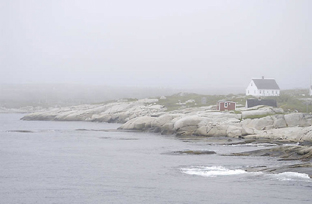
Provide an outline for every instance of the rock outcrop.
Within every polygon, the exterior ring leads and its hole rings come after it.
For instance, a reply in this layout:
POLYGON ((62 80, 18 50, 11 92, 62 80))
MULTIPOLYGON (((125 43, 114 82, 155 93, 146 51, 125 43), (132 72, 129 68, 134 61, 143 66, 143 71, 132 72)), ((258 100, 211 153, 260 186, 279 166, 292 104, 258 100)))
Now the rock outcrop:
MULTIPOLYGON (((242 119, 242 115, 238 114, 223 112, 204 111, 197 109, 189 110, 186 112, 181 111, 180 114, 165 113, 161 116, 152 120, 150 129, 154 132, 160 132, 164 134, 170 133, 174 133, 178 135, 188 135, 211 136, 243 137, 279 139, 293 141, 312 141, 312 131, 311 116, 300 113, 293 113, 284 115, 282 109, 277 109, 265 107, 254 110, 250 110, 253 114, 247 114, 248 110, 244 109, 245 116, 249 115, 258 116, 255 118, 250 118, 242 119)), ((120 129, 133 129, 133 124, 138 119, 134 119, 127 122, 120 127, 120 129)), ((146 126, 141 130, 147 130, 146 126)), ((150 119, 145 118, 148 122, 150 119)))
POLYGON ((154 114, 158 114, 163 112, 167 110, 162 106, 155 103, 159 100, 157 99, 141 99, 141 100, 130 102, 124 101, 114 102, 106 104, 87 105, 83 105, 61 108, 56 108, 39 112, 32 113, 27 115, 22 118, 24 120, 45 120, 68 121, 84 121, 107 122, 124 123, 132 119, 137 118, 141 116, 150 116, 154 114))
POLYGON ((164 106, 157 104, 158 99, 142 99, 135 101, 119 101, 105 104, 83 105, 64 108, 56 108, 26 115, 21 119, 28 120, 47 120, 70 121, 85 121, 108 122, 123 123, 120 128, 126 130, 136 130, 156 132, 163 134, 191 135, 206 136, 224 136, 236 138, 246 137, 255 138, 269 138, 296 141, 312 141, 312 116, 307 114, 299 113, 284 114, 282 109, 262 106, 254 107, 249 109, 240 108, 241 114, 237 114, 233 112, 220 112, 213 110, 212 106, 193 108, 188 108, 167 112, 164 106))
POLYGON ((297 160, 308 161, 312 160, 312 147, 310 146, 279 146, 281 147, 276 147, 267 149, 263 149, 245 152, 239 153, 234 153, 227 155, 230 156, 265 156, 278 157, 282 158, 279 160, 297 160))

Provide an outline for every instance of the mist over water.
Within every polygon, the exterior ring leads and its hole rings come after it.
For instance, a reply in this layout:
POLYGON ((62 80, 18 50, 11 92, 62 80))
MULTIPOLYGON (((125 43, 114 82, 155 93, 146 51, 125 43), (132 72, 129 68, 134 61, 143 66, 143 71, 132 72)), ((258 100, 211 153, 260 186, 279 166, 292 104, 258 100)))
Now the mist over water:
POLYGON ((82 122, 24 121, 18 119, 23 116, 19 114, 0 114, 0 122, 1 148, 0 161, 2 165, 0 169, 1 179, 0 192, 1 202, 9 204, 22 203, 28 204, 35 203, 311 203, 311 179, 305 174, 290 172, 276 174, 244 172, 244 168, 252 166, 274 166, 295 163, 291 161, 280 161, 266 157, 234 157, 220 156, 220 154, 253 150, 264 147, 250 146, 229 146, 207 145, 205 141, 179 139, 175 137, 148 133, 111 131, 119 126, 115 124, 82 122), (208 155, 167 154, 170 152, 188 149, 214 151, 218 154, 208 155))
MULTIPOLYGON (((0 112, 9 112, 14 108, 28 107, 22 110, 32 111, 36 109, 96 103, 125 98, 140 98, 165 96, 182 92, 219 95, 245 93, 245 89, 252 78, 274 78, 281 90, 298 88, 307 89, 312 83, 312 0, 291 1, 285 0, 272 1, 224 0, 160 0, 156 1, 136 0, 129 1, 123 0, 108 1, 92 0, 55 0, 51 1, 33 0, 10 0, 0 2, 0 112)), ((225 203, 311 203, 311 181, 305 173, 287 172, 275 174, 245 172, 245 168, 262 165, 271 167, 295 163, 295 161, 278 161, 274 158, 260 157, 225 157, 220 154, 255 150, 263 147, 256 145, 238 145, 228 146, 208 145, 202 141, 186 141, 175 137, 146 133, 116 131, 117 124, 79 122, 21 121, 19 114, 0 114, 0 203, 12 204, 21 203, 225 203), (212 155, 171 155, 168 151, 199 150, 218 152, 212 155)))
POLYGON ((135 98, 139 99, 141 98, 167 96, 181 92, 204 94, 216 94, 243 93, 244 89, 237 89, 233 88, 226 90, 218 88, 214 88, 208 87, 200 89, 173 88, 149 87, 133 87, 125 86, 126 87, 115 86, 117 87, 100 85, 76 84, 3 84, 0 87, 0 107, 11 108, 18 108, 27 106, 42 107, 66 106, 82 104, 107 102, 108 101, 126 98, 135 98))

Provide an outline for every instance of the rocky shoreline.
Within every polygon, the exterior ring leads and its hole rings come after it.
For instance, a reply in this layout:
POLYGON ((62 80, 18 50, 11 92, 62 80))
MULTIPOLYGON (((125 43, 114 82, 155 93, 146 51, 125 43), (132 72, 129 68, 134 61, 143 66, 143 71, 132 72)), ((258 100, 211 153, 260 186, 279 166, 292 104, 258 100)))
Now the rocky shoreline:
POLYGON ((261 106, 250 108, 241 108, 231 112, 221 112, 214 110, 212 106, 207 106, 179 109, 181 110, 166 111, 166 107, 157 104, 158 99, 142 99, 134 101, 120 101, 103 104, 82 105, 60 108, 54 108, 25 115, 21 120, 45 120, 68 121, 86 121, 116 123, 123 123, 118 129, 125 130, 132 130, 156 132, 163 134, 167 134, 214 137, 223 136, 234 138, 241 138, 252 139, 265 138, 295 142, 312 141, 312 115, 301 113, 284 113, 283 109, 261 106))
MULTIPOLYGON (((291 170, 299 168, 298 172, 306 172, 311 178, 312 174, 311 162, 312 156, 312 115, 301 113, 284 113, 283 109, 261 106, 250 108, 241 108, 231 112, 221 112, 214 110, 213 106, 207 106, 187 108, 171 111, 167 111, 165 106, 157 104, 158 99, 143 99, 132 101, 119 101, 103 104, 83 105, 61 108, 55 108, 43 111, 31 113, 24 116, 21 120, 44 120, 67 121, 84 121, 99 122, 122 123, 118 129, 121 131, 145 131, 163 134, 175 135, 178 137, 196 138, 200 139, 207 138, 222 138, 217 143, 223 142, 224 145, 254 143, 262 143, 275 144, 279 145, 278 147, 268 148, 251 152, 236 153, 228 156, 269 156, 278 157, 282 160, 295 160, 306 162, 306 165, 300 165, 289 167, 279 167, 271 169, 268 167, 246 169, 246 171, 255 171, 259 170, 268 171, 272 173, 281 171, 286 169, 291 170), (292 144, 291 146, 283 145, 284 144, 292 144)), ((187 154, 201 154, 201 152, 195 152, 191 151, 181 152, 187 154)))

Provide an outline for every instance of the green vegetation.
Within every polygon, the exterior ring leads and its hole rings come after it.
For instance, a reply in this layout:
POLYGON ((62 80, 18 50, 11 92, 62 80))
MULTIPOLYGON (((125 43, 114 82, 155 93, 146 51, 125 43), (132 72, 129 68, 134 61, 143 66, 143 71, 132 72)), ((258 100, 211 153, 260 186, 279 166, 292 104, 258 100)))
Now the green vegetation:
POLYGON ((159 104, 165 106, 167 109, 167 111, 177 110, 182 108, 197 107, 205 106, 216 105, 218 100, 224 99, 224 96, 220 95, 205 95, 190 93, 178 93, 180 94, 175 94, 170 96, 166 96, 166 99, 160 99, 158 103, 159 104), (189 100, 190 100, 187 104, 186 102, 189 100), (202 103, 205 101, 207 103, 202 103), (193 103, 191 100, 194 100, 193 103))
MULTIPOLYGON (((180 93, 168 96, 164 99, 159 99, 158 104, 166 107, 168 111, 178 110, 180 109, 196 107, 210 106, 212 105, 216 106, 219 100, 227 100, 231 101, 236 102, 237 107, 241 106, 245 106, 246 100, 252 98, 257 98, 252 96, 247 96, 243 94, 239 94, 235 95, 234 94, 224 95, 207 95, 191 93, 180 93)), ((312 98, 308 94, 308 90, 302 89, 298 89, 294 90, 282 90, 280 96, 264 97, 263 98, 276 100, 278 107, 283 109, 286 112, 312 112, 312 98)), ((268 115, 251 116, 250 118, 258 118, 265 117, 268 115)), ((235 110, 233 113, 237 114, 241 114, 240 111, 235 110)), ((134 101, 138 99, 126 99, 129 101, 134 101)))
POLYGON ((242 114, 242 112, 240 111, 234 110, 234 114, 242 114))
MULTIPOLYGON (((169 96, 167 96, 163 99, 159 99, 157 104, 165 106, 167 109, 167 111, 179 110, 180 109, 196 107, 210 106, 212 105, 216 106, 219 100, 227 100, 231 101, 236 102, 237 107, 244 107, 247 99, 256 98, 252 96, 245 96, 244 94, 240 94, 234 95, 235 94, 223 95, 207 95, 191 93, 179 93, 169 96)), ((308 96, 308 91, 306 90, 297 89, 297 90, 282 90, 280 96, 276 97, 264 97, 262 98, 272 99, 276 100, 278 107, 282 108, 286 112, 312 112, 312 98, 308 96)), ((250 116, 251 119, 256 118, 266 117, 268 115, 258 115, 254 116, 250 116)), ((128 98, 124 99, 130 102, 138 100, 133 98, 128 98)), ((236 110, 232 112, 235 114, 241 114, 241 111, 236 110)))
POLYGON ((289 112, 296 112, 294 111, 303 112, 312 112, 312 100, 308 95, 308 91, 304 89, 297 89, 293 90, 282 90, 280 96, 276 97, 267 97, 270 98, 274 99, 277 101, 278 107, 282 108, 284 111, 289 112))
MULTIPOLYGON (((206 95, 191 93, 178 93, 180 94, 175 94, 170 96, 166 96, 166 99, 160 99, 158 103, 159 104, 165 106, 167 109, 167 111, 171 111, 186 108, 207 106, 216 105, 219 100, 227 100, 231 101, 236 102, 237 106, 242 105, 240 106, 245 106, 246 100, 251 97, 250 96, 246 96, 242 94, 234 95, 235 94, 223 95, 206 95), (189 100, 194 100, 194 102, 185 103, 189 100), (202 103, 205 101, 207 103, 202 103)), ((238 112, 237 110, 236 114, 240 114, 239 110, 238 112)))
POLYGON ((247 116, 243 119, 256 119, 261 118, 272 115, 274 114, 266 114, 264 115, 253 115, 247 116))

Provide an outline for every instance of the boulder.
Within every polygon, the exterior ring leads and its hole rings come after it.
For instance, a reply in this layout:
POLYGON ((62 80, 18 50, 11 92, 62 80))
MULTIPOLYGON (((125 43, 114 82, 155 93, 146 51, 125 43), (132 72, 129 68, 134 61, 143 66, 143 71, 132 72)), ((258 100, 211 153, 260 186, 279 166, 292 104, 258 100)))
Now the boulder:
POLYGON ((176 129, 176 135, 191 135, 196 134, 196 129, 197 131, 198 127, 197 125, 187 125, 189 126, 184 126, 178 129, 176 129))
POLYGON ((135 118, 127 122, 120 127, 120 129, 131 130, 146 130, 152 127, 152 122, 154 122, 155 118, 147 116, 145 116, 141 117, 135 118))
POLYGON ((253 128, 245 127, 242 126, 242 134, 243 136, 248 135, 254 135, 255 133, 254 129, 253 128))
POLYGON ((271 116, 267 116, 262 118, 256 119, 249 119, 242 123, 244 128, 245 127, 246 127, 245 129, 249 128, 253 128, 258 130, 262 130, 269 126, 273 126, 274 122, 271 116))
POLYGON ((257 118, 264 117, 270 115, 279 114, 284 112, 283 109, 279 108, 267 107, 260 108, 259 106, 259 109, 254 110, 254 109, 249 110, 249 109, 242 111, 241 117, 243 118, 241 119, 252 118, 257 118))
POLYGON ((174 123, 168 123, 164 124, 161 128, 161 134, 173 134, 174 132, 174 123))
POLYGON ((236 126, 231 125, 231 127, 230 125, 227 129, 227 136, 232 137, 239 137, 243 135, 243 131, 242 127, 236 126))
POLYGON ((173 118, 174 119, 182 116, 182 114, 165 114, 163 115, 162 115, 158 117, 156 117, 156 118, 152 124, 152 126, 162 127, 164 125, 168 123, 172 123, 173 118))
POLYGON ((208 127, 207 128, 207 135, 210 136, 227 136, 228 125, 222 124, 218 125, 216 125, 208 127))
POLYGON ((295 126, 297 127, 291 127, 275 129, 258 131, 257 132, 258 137, 262 137, 274 139, 289 141, 293 141, 297 142, 302 141, 312 141, 312 126, 306 127, 301 127, 295 126))
POLYGON ((279 114, 277 115, 273 115, 272 118, 274 122, 273 123, 273 127, 276 128, 282 128, 287 127, 287 124, 285 120, 284 115, 279 114))
POLYGON ((306 119, 305 114, 301 113, 290 113, 292 114, 288 114, 284 116, 285 118, 286 123, 288 127, 293 127, 297 126, 302 127, 306 127, 311 125, 309 121, 309 120, 306 119))
POLYGON ((197 129, 195 134, 197 135, 206 136, 227 136, 227 131, 228 125, 220 124, 216 125, 210 124, 211 125, 203 126, 202 126, 197 129))
POLYGON ((204 118, 196 116, 185 116, 187 117, 183 117, 175 122, 174 125, 174 129, 177 130, 190 126, 198 127, 198 125, 203 119, 204 121, 204 118))

